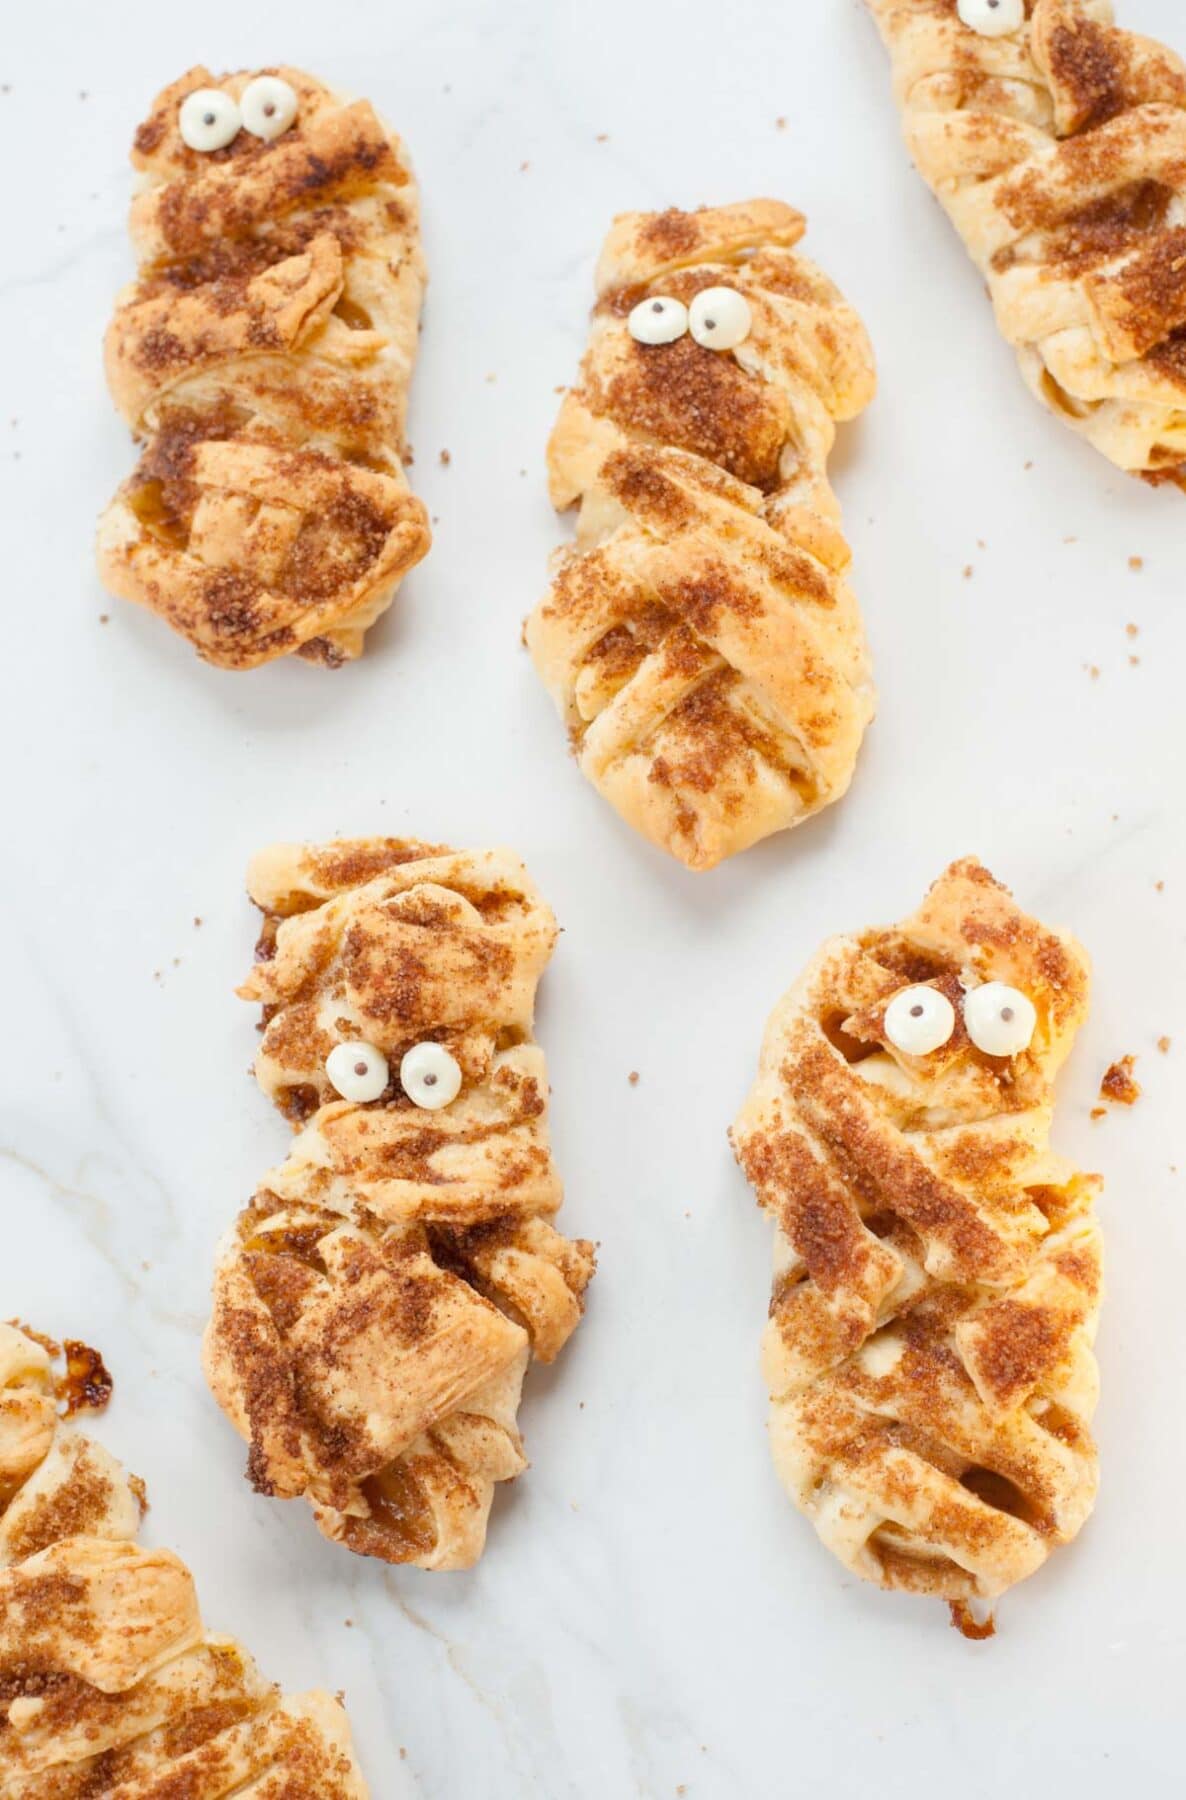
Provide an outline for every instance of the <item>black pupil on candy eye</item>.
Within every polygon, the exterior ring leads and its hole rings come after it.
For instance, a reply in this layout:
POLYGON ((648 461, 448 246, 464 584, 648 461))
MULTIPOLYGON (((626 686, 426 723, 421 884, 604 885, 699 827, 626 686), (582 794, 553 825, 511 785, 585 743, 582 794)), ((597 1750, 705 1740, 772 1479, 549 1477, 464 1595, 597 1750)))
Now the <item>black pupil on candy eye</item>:
POLYGON ((216 121, 216 116, 212 111, 206 113, 204 116, 204 123, 208 126, 214 125, 216 121))
POLYGON ((706 331, 711 332, 717 328, 717 322, 712 318, 707 318, 704 322, 704 327, 706 331))
POLYGON ((276 108, 273 102, 267 102, 263 109, 265 116, 270 117, 274 116, 276 108))
POLYGON ((362 1076, 368 1072, 368 1064, 364 1061, 360 1060, 355 1063, 354 1067, 354 1071, 357 1075, 362 1076))
POLYGON ((435 1073, 426 1073, 424 1077, 424 1084, 429 1087, 434 1086, 437 1081, 437 1077, 435 1073))
POLYGON ((1001 1008, 1000 1016, 1003 1021, 1010 1022, 1014 1019, 1014 1009, 1010 1006, 1005 1006, 1001 1008))
POLYGON ((924 1010, 922 1004, 915 1004, 911 1009, 911 1016, 915 1018, 922 1017, 924 1010))

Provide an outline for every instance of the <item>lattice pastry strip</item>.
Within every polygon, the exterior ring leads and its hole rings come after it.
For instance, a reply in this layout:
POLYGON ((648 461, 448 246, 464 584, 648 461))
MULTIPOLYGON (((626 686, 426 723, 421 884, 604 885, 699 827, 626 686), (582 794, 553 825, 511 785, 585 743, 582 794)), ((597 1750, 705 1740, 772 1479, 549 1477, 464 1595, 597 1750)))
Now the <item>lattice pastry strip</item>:
POLYGON ((206 154, 188 147, 181 122, 195 93, 213 92, 216 103, 248 110, 251 79, 246 73, 214 80, 199 67, 163 91, 137 135, 132 159, 145 181, 132 206, 131 232, 140 263, 137 279, 120 297, 105 345, 107 374, 115 404, 145 446, 137 469, 104 514, 99 537, 99 570, 112 591, 159 612, 209 660, 225 667, 251 667, 289 652, 332 663, 360 654, 365 631, 390 602, 398 582, 429 548, 428 517, 403 476, 404 428, 424 278, 416 190, 402 145, 365 102, 346 103, 310 77, 288 68, 277 74, 294 98, 295 117, 286 130, 266 140, 245 125, 222 149, 206 154))
POLYGON ((846 791, 874 701, 861 619, 845 577, 851 559, 825 469, 838 420, 854 417, 873 395, 873 359, 862 325, 831 283, 793 249, 805 226, 801 215, 776 202, 758 201, 695 213, 627 214, 615 221, 598 266, 596 307, 579 383, 566 395, 549 447, 550 492, 557 508, 580 507, 575 546, 557 557, 551 590, 527 623, 527 642, 540 675, 560 710, 582 770, 630 823, 692 867, 706 868, 769 833, 798 822, 846 791), (713 346, 712 297, 736 315, 728 344, 713 346), (657 307, 676 323, 659 342, 648 333, 647 312, 657 307))
POLYGON ((1109 0, 1028 0, 1024 20, 1012 34, 986 36, 962 21, 948 0, 867 0, 893 58, 894 80, 911 156, 953 220, 990 289, 998 323, 1035 394, 1120 467, 1148 478, 1182 482, 1186 440, 1186 64, 1163 45, 1115 27, 1109 0))
POLYGON ((82 1800, 101 1793, 110 1800, 150 1800, 165 1793, 210 1796, 234 1793, 270 1800, 300 1793, 328 1800, 364 1800, 368 1791, 353 1755, 348 1722, 340 1704, 323 1691, 285 1697, 262 1677, 249 1655, 234 1640, 209 1634, 202 1623, 191 1574, 173 1553, 136 1544, 145 1502, 142 1484, 64 1416, 63 1383, 55 1367, 56 1346, 8 1324, 0 1333, 0 1791, 9 1800, 82 1800))
POLYGON ((547 1068, 531 1036, 536 985, 556 941, 556 921, 509 852, 458 852, 409 840, 368 839, 311 847, 275 846, 253 862, 248 890, 265 915, 256 966, 240 992, 265 1008, 257 1078, 298 1131, 286 1160, 271 1172, 221 1249, 205 1357, 212 1390, 249 1445, 248 1476, 261 1491, 309 1500, 321 1530, 359 1552, 436 1569, 470 1566, 483 1549, 494 1485, 526 1467, 515 1419, 528 1356, 550 1362, 578 1324, 595 1259, 590 1243, 564 1239, 551 1223, 563 1196, 547 1139, 547 1068), (410 1073, 428 1056, 427 1082, 410 1073))
POLYGON ((763 1353, 775 1467, 830 1549, 864 1578, 961 1602, 994 1596, 1032 1571, 1079 1530, 1094 1502, 1098 1461, 1089 1428, 1098 1390, 1092 1347, 1100 1284, 1100 1239, 1092 1208, 1099 1184, 1051 1150, 1052 1084, 1087 1010, 1088 969, 1078 945, 1027 917, 977 862, 952 865, 902 926, 827 943, 770 1018, 757 1082, 732 1131, 737 1156, 776 1227, 776 1275, 763 1353))

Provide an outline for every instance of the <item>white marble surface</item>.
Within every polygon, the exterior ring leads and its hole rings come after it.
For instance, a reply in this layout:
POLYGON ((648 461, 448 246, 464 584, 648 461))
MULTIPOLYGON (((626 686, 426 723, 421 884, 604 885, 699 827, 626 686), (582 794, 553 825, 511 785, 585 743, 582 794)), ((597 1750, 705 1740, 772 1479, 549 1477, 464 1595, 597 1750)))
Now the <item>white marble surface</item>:
MULTIPOLYGON (((877 1792, 889 1796, 1157 1792, 1179 1766, 1184 1614, 1182 1367, 1184 976, 1182 497, 1126 482, 1031 404, 995 334, 977 277, 901 151, 881 51, 857 0, 570 8, 535 0, 164 7, 25 7, 0 50, 0 145, 7 174, 0 297, 6 1001, 0 1309, 99 1343, 118 1378, 105 1436, 150 1481, 152 1534, 191 1560, 211 1623, 243 1634, 277 1678, 344 1688, 374 1793, 474 1799, 877 1792), (767 1300, 767 1233, 731 1160, 724 1130, 748 1084, 764 1014, 822 935, 907 910, 948 859, 971 850, 1090 946, 1098 972, 1095 1012, 1066 1079, 1058 1139, 1106 1175, 1111 1288, 1102 1337, 1104 1488, 1081 1542, 1005 1603, 994 1644, 963 1644, 939 1607, 881 1595, 843 1577, 784 1498, 767 1463, 756 1349, 767 1300), (254 938, 241 878, 249 852, 270 838, 403 829, 462 843, 504 840, 522 850, 566 928, 542 997, 569 1227, 602 1240, 602 1266, 584 1327, 556 1370, 532 1375, 522 1415, 533 1469, 497 1501, 486 1561, 467 1576, 384 1571, 323 1544, 301 1508, 255 1500, 241 1479, 242 1452, 201 1384, 197 1355, 213 1240, 282 1146, 283 1128, 247 1079, 254 1020, 231 995, 254 938), (837 463, 883 701, 851 797, 818 822, 696 879, 632 839, 574 772, 517 638, 559 530, 545 502, 541 454, 556 398, 582 347, 593 254, 615 209, 781 194, 811 215, 807 245, 865 312, 879 352, 882 392, 837 463), (357 666, 335 674, 293 663, 238 677, 208 670, 157 621, 104 598, 91 571, 91 525, 131 454, 101 383, 100 340, 112 295, 128 274, 126 145, 155 88, 199 58, 223 68, 291 59, 374 99, 407 136, 423 179, 432 284, 413 408, 414 480, 439 519, 436 546, 357 666), (1088 1118, 1105 1064, 1134 1050, 1146 1095, 1132 1113, 1088 1118)), ((1176 0, 1126 0, 1133 26, 1183 35, 1176 0)))

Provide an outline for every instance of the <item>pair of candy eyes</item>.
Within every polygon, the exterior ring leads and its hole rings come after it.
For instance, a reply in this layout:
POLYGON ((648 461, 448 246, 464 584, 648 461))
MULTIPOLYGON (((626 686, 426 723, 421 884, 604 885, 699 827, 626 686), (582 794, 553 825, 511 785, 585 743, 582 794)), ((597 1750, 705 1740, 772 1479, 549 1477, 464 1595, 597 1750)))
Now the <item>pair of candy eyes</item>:
MULTIPOLYGON (((426 1110, 437 1110, 451 1103, 461 1089, 462 1071, 455 1058, 441 1045, 431 1040, 414 1045, 401 1059, 399 1074, 401 1087, 415 1105, 426 1110)), ((387 1059, 378 1047, 366 1041, 352 1041, 338 1044, 325 1060, 325 1071, 336 1092, 343 1098, 356 1103, 366 1103, 379 1098, 389 1085, 390 1073, 387 1059)))
POLYGON ((298 112, 298 97, 292 86, 279 77, 262 75, 248 83, 237 103, 231 95, 217 89, 199 89, 189 94, 179 108, 178 123, 181 137, 190 149, 204 154, 226 147, 242 129, 266 141, 278 137, 291 126, 298 112))
POLYGON ((701 290, 687 306, 676 297, 657 295, 641 300, 630 312, 627 323, 631 335, 636 341, 649 345, 668 344, 676 341, 688 332, 704 348, 722 351, 734 349, 749 335, 752 323, 751 309, 743 295, 735 289, 718 286, 701 290))
POLYGON ((1012 35, 1025 24, 1025 0, 958 0, 957 11, 962 23, 980 35, 993 38, 1012 35))
MULTIPOLYGON (((1030 998, 1016 988, 994 981, 971 989, 965 996, 963 1010, 965 1027, 973 1045, 987 1055, 1001 1057, 1013 1056, 1028 1048, 1036 1029, 1037 1015, 1030 998)), ((907 1054, 924 1056, 940 1048, 950 1040, 956 1028, 955 1006, 940 989, 919 984, 902 990, 893 997, 885 1010, 884 1035, 890 1044, 907 1054)))

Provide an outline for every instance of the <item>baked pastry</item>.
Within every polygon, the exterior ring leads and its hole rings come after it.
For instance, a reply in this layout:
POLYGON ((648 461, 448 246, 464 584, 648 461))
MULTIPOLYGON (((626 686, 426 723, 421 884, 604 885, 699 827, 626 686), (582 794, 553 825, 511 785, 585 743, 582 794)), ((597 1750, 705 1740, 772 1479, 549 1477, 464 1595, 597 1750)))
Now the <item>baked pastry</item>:
POLYGON ((563 1196, 549 1148, 545 1059, 531 1036, 536 985, 554 946, 557 924, 516 857, 505 851, 463 852, 395 838, 265 850, 249 871, 249 892, 265 916, 256 965, 239 993, 263 1006, 262 1041, 254 1069, 260 1084, 298 1131, 286 1160, 270 1173, 220 1248, 206 1369, 214 1395, 249 1445, 248 1476, 259 1492, 308 1499, 321 1531, 357 1552, 438 1569, 468 1567, 482 1554, 494 1485, 526 1467, 515 1418, 529 1357, 551 1362, 578 1323, 595 1262, 592 1244, 564 1239, 551 1223, 563 1196))
POLYGON ((242 1645, 204 1630, 189 1570, 171 1551, 144 1549, 135 1542, 145 1505, 143 1487, 105 1449, 66 1421, 70 1384, 57 1375, 55 1344, 12 1325, 0 1325, 0 1792, 9 1800, 79 1800, 100 1794, 130 1800, 169 1795, 249 1795, 254 1800, 364 1800, 368 1792, 352 1750, 349 1726, 341 1705, 322 1690, 286 1697, 263 1678, 242 1645))
POLYGON ((558 510, 580 507, 575 546, 557 556, 551 589, 527 623, 525 642, 564 720, 581 769, 630 824, 692 868, 705 869, 773 832, 797 824, 845 792, 875 700, 862 622, 846 578, 851 557, 825 467, 838 420, 852 419, 870 402, 876 380, 864 326, 830 281, 794 249, 806 226, 801 214, 778 202, 761 200, 689 213, 625 214, 616 219, 599 259, 591 336, 577 385, 565 397, 548 450, 551 499, 558 510))
POLYGON ((910 154, 955 224, 990 289, 998 321, 1034 394, 1121 468, 1154 481, 1186 485, 1186 230, 1182 222, 1186 180, 1186 65, 1162 44, 1115 27, 1107 0, 903 0, 867 0, 892 55, 895 86, 910 154))
POLYGON ((757 1081, 731 1132, 736 1155, 776 1227, 776 1270, 764 1351, 773 1456, 782 1481, 826 1544, 852 1571, 883 1586, 945 1597, 972 1634, 968 1601, 997 1597, 1075 1535, 1093 1507, 1098 1455, 1089 1429, 1099 1385, 1092 1346, 1100 1287, 1100 1237, 1092 1209, 1100 1184, 1050 1149, 1053 1083, 1088 1009, 1088 963, 1075 941, 1028 918, 976 860, 949 867, 916 913, 898 926, 830 940, 774 1011, 767 1028, 757 1081))
POLYGON ((424 280, 415 185, 402 144, 365 101, 349 103, 297 69, 214 78, 199 66, 162 91, 136 135, 131 159, 142 178, 129 223, 140 266, 136 280, 119 298, 106 341, 106 371, 114 402, 144 447, 137 468, 102 516, 98 544, 99 573, 111 592, 157 611, 212 664, 242 670, 291 652, 332 665, 361 654, 364 632, 388 606, 402 577, 430 548, 427 514, 408 488, 403 469, 405 420, 424 280))

